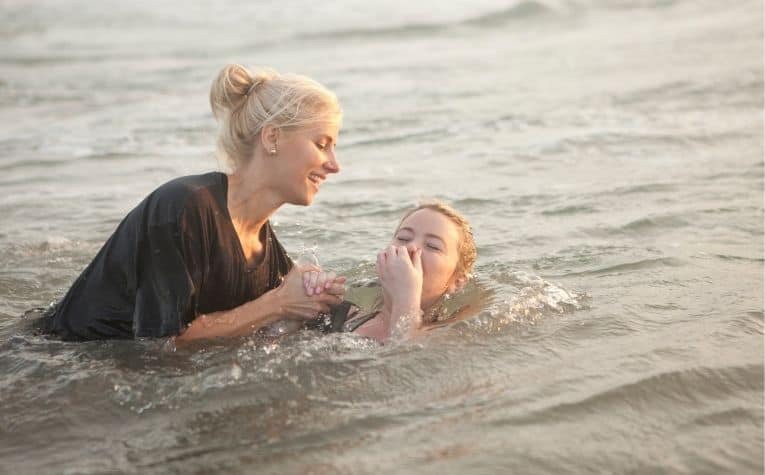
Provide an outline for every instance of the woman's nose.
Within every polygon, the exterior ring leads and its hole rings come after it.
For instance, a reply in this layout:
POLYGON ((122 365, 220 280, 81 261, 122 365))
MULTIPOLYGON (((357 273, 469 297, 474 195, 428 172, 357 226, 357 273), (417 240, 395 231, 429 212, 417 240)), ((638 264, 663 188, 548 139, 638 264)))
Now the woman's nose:
POLYGON ((339 173, 340 169, 340 165, 334 150, 333 149, 329 155, 330 158, 323 165, 325 169, 328 173, 339 173))

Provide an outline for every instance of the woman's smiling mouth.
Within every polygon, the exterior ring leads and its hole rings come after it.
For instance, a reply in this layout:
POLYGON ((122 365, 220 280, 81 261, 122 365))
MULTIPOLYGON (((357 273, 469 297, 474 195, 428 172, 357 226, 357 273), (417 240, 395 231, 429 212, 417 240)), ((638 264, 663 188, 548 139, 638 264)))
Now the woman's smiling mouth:
POLYGON ((318 188, 325 179, 325 176, 317 174, 318 173, 313 173, 309 174, 308 179, 318 188))

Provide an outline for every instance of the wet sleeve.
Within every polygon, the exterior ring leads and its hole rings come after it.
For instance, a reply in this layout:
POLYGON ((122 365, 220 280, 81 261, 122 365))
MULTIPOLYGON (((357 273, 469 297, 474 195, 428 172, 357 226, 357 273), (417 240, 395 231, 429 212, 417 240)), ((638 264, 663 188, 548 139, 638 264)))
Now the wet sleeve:
POLYGON ((198 280, 193 277, 199 274, 195 269, 193 256, 188 256, 188 247, 184 242, 183 234, 176 223, 149 226, 139 256, 136 296, 133 320, 134 337, 160 337, 178 335, 196 316, 198 280))

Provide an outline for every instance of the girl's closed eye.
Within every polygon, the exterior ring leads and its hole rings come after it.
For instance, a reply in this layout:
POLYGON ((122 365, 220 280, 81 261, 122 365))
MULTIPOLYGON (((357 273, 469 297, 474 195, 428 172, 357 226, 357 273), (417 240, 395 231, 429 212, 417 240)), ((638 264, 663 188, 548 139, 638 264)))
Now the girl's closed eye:
POLYGON ((402 237, 398 236, 400 237, 396 237, 397 241, 402 242, 407 242, 411 241, 411 238, 406 237, 402 237))

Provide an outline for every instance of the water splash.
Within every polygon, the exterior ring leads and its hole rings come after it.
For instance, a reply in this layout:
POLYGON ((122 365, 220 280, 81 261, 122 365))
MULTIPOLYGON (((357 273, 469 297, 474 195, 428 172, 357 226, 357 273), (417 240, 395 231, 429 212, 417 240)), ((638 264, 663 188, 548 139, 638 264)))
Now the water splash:
MULTIPOLYGON (((497 273, 492 276, 495 281, 504 284, 509 284, 518 291, 509 298, 505 298, 496 302, 474 319, 473 325, 498 331, 512 323, 532 325, 545 316, 554 315, 562 315, 587 308, 590 297, 586 292, 577 291, 566 289, 555 283, 547 281, 538 276, 519 271, 497 273)), ((507 293, 508 289, 503 289, 502 293, 507 293)))

